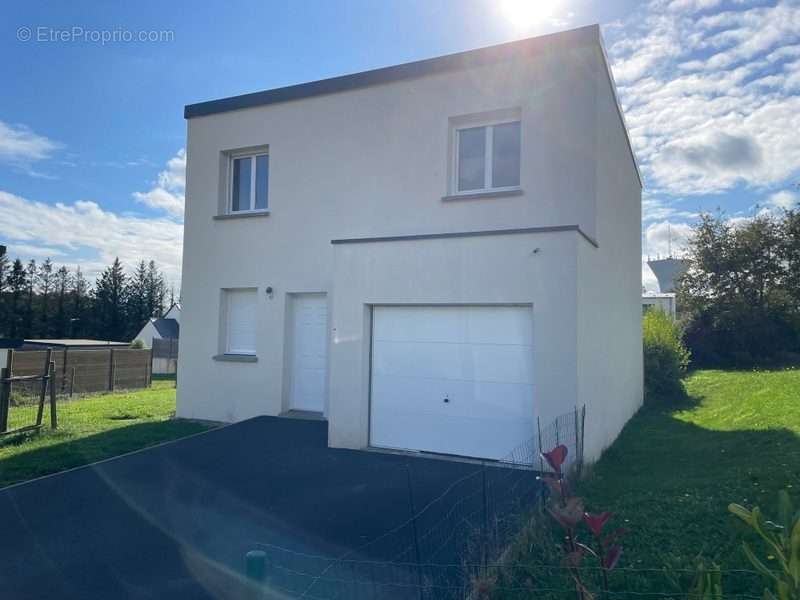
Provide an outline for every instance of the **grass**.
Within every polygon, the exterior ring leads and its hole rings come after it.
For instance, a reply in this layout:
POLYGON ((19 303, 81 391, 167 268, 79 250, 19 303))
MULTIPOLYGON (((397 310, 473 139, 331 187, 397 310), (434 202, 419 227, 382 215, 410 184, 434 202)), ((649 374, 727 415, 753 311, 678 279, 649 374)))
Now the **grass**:
MULTIPOLYGON (((7 439, 0 444, 0 487, 61 471, 209 429, 208 424, 173 419, 175 411, 175 395, 174 380, 154 381, 150 389, 91 396, 58 403, 58 429, 54 431, 48 429, 7 439)), ((31 413, 28 408, 11 408, 10 426, 27 425, 31 413)), ((45 413, 45 423, 49 423, 49 416, 45 413)))
MULTIPOLYGON (((776 515, 777 491, 787 488, 797 505, 800 488, 800 369, 777 371, 696 371, 685 381, 690 400, 674 409, 643 409, 625 428, 618 440, 603 456, 577 490, 591 512, 610 510, 615 516, 611 526, 624 526, 630 530, 623 540, 624 551, 621 567, 661 570, 667 563, 680 568, 692 568, 700 555, 726 569, 752 569, 741 551, 741 539, 746 533, 726 509, 731 501, 750 507, 758 505, 769 515, 776 515)), ((631 574, 623 570, 615 576, 622 590, 661 593, 668 591, 664 573, 631 574)), ((747 574, 725 574, 725 593, 762 595, 763 583, 760 577, 747 574)), ((522 561, 536 562, 535 533, 525 533, 526 547, 516 547, 516 555, 522 561)))

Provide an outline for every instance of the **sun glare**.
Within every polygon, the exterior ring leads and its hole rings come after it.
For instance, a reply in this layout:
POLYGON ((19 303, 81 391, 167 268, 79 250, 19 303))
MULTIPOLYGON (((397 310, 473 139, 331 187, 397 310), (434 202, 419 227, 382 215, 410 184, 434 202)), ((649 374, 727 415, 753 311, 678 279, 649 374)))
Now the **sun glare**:
POLYGON ((513 25, 521 28, 533 26, 541 23, 554 15, 555 7, 559 4, 558 0, 502 0, 501 4, 502 12, 507 20, 513 25))

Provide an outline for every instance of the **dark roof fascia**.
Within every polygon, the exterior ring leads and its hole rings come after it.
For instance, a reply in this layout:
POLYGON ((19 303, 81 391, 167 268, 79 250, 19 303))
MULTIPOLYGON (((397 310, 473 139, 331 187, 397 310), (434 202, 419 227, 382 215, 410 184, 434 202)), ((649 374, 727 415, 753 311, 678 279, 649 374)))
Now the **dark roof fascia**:
POLYGON ((410 79, 448 71, 481 66, 508 59, 514 56, 537 52, 545 48, 561 46, 567 48, 581 47, 600 43, 600 34, 598 24, 580 28, 438 57, 279 88, 214 100, 186 105, 184 109, 184 118, 188 119, 220 113, 306 98, 410 79))

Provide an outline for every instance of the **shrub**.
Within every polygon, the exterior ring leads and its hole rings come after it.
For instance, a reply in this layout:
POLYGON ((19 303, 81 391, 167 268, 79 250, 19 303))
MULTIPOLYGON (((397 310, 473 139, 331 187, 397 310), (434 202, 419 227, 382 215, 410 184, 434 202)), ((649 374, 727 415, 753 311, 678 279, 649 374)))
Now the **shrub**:
POLYGON ((800 211, 785 211, 780 214, 759 214, 735 223, 722 214, 703 214, 693 227, 685 257, 689 262, 689 269, 676 280, 677 304, 686 322, 685 341, 691 352, 694 365, 706 367, 730 367, 773 366, 781 362, 781 355, 800 352, 800 211))
POLYGON ((654 402, 680 398, 685 395, 682 380, 688 366, 690 355, 683 341, 681 332, 677 324, 662 310, 650 310, 643 316, 644 371, 645 393, 645 402, 654 402))
POLYGON ((130 348, 135 349, 143 349, 146 347, 141 339, 136 339, 130 344, 130 348))
POLYGON ((767 560, 763 561, 746 541, 742 543, 743 552, 755 569, 763 575, 775 592, 771 593, 767 587, 764 591, 764 600, 800 600, 800 511, 795 511, 788 493, 783 490, 779 492, 778 518, 774 520, 767 519, 757 506, 750 510, 738 504, 729 504, 729 510, 751 528, 762 540, 766 549, 762 556, 766 556, 767 560))

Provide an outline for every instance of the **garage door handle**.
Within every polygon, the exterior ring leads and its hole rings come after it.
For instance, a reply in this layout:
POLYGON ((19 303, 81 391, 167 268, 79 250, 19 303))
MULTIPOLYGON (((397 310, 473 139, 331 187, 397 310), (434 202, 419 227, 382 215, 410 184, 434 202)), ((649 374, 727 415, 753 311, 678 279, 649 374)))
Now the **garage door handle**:
POLYGON ((446 396, 443 400, 444 403, 449 403, 449 398, 447 397, 446 396))

